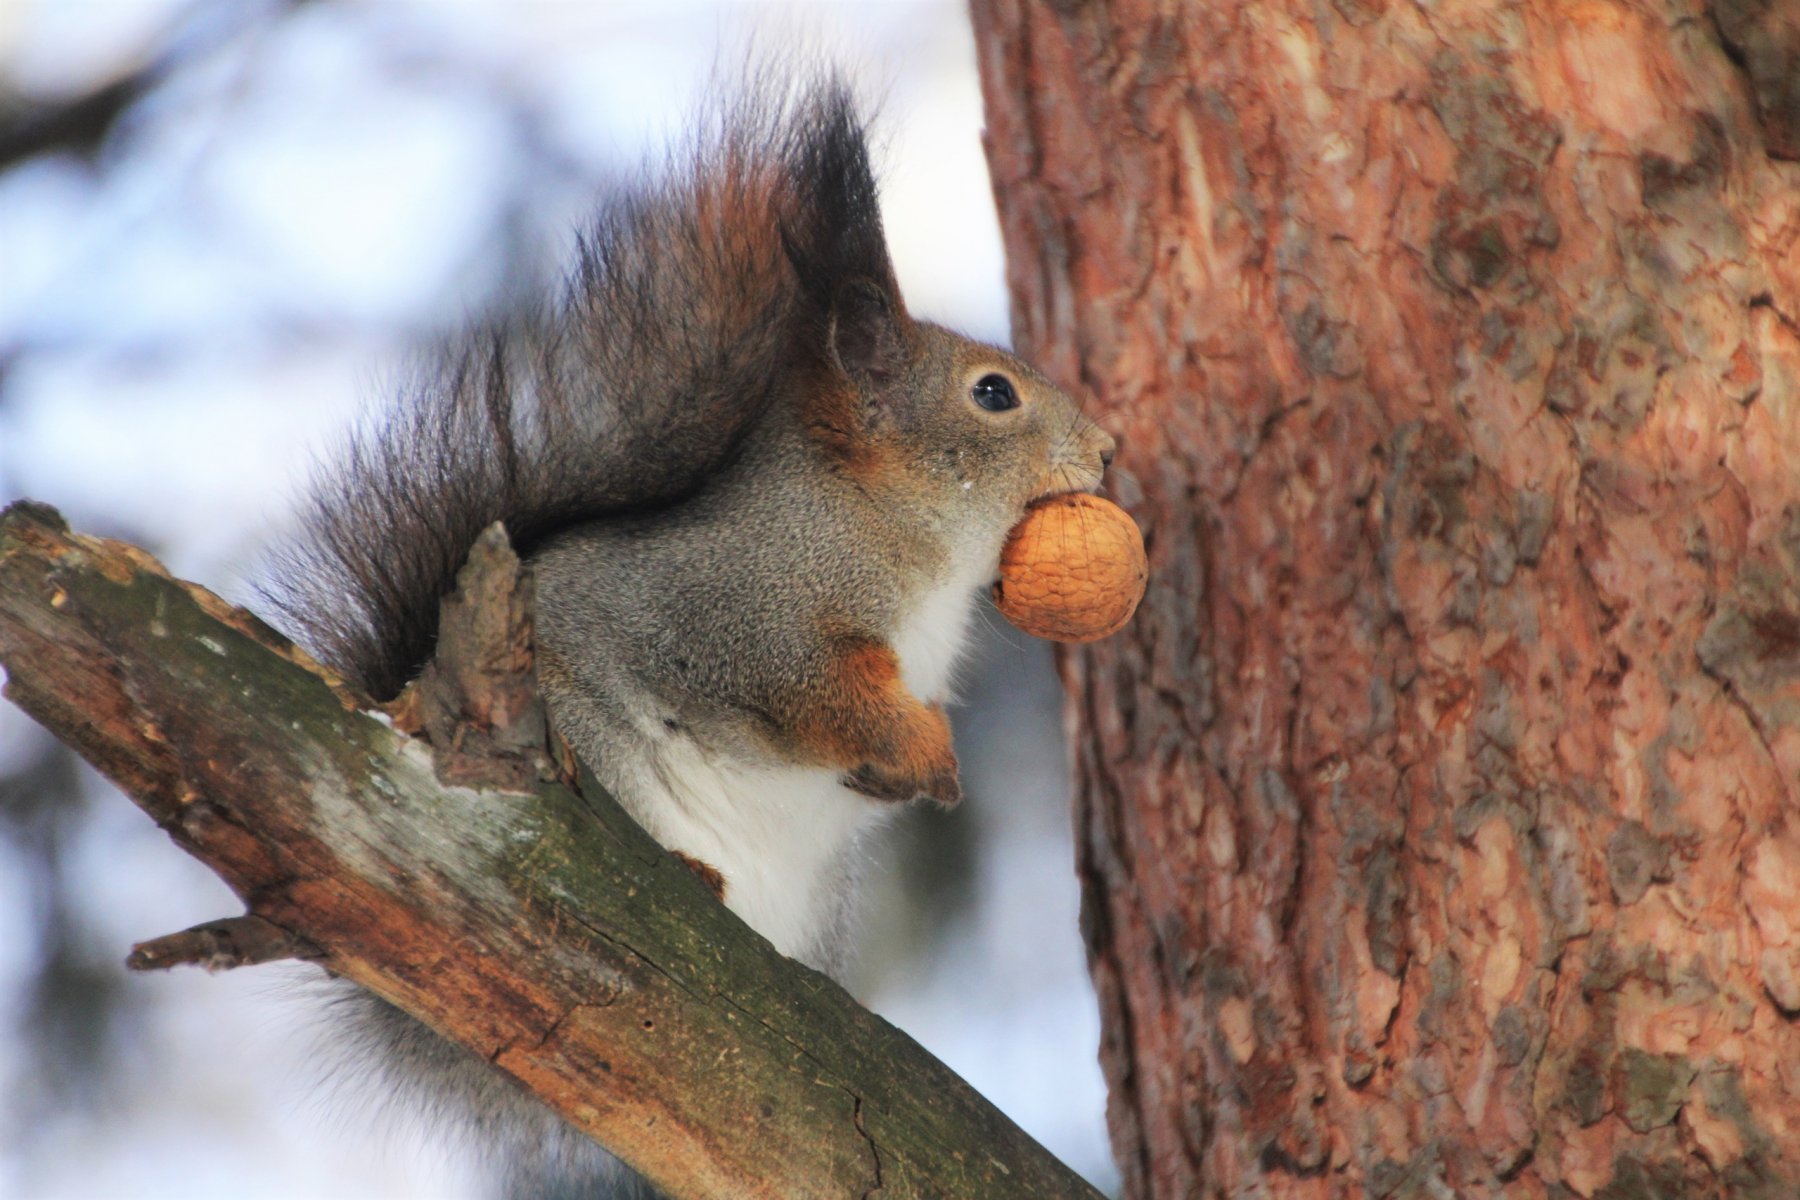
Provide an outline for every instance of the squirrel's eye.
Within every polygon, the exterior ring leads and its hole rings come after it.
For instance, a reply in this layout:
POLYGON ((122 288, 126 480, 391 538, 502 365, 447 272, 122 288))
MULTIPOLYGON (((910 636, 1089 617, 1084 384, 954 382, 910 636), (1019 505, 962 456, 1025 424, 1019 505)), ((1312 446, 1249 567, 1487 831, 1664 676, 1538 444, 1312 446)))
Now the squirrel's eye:
POLYGON ((976 404, 988 412, 1001 412, 1018 407, 1020 402, 1011 382, 1004 375, 990 374, 980 378, 972 388, 971 395, 976 404))

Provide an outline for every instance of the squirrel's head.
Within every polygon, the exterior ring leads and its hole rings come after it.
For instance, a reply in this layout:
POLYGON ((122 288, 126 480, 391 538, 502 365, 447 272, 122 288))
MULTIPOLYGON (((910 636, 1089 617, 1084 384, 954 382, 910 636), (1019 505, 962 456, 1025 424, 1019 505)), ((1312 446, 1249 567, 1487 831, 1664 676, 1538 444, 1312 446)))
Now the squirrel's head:
POLYGON ((824 446, 885 505, 918 520, 967 552, 994 555, 1031 500, 1053 493, 1097 488, 1113 450, 1113 440, 1086 416, 1075 401, 1014 355, 907 315, 886 248, 862 126, 844 89, 828 90, 806 122, 776 207, 782 248, 793 273, 796 341, 788 346, 802 396, 801 416, 813 440, 824 446))
POLYGON ((1112 457, 1115 440, 1089 418, 1075 400, 1014 354, 906 316, 891 285, 858 285, 839 293, 825 331, 829 381, 807 406, 812 435, 830 445, 877 494, 917 507, 921 514, 942 522, 957 541, 998 551, 1001 541, 1032 501, 1058 492, 1096 490, 1112 457))
POLYGON ((1085 414, 1077 402, 1024 361, 1002 349, 974 341, 932 324, 915 325, 916 348, 904 372, 899 394, 887 400, 903 444, 915 452, 914 470, 947 495, 961 495, 970 511, 988 509, 1010 529, 1031 501, 1059 492, 1096 490, 1113 455, 1114 439, 1085 414))

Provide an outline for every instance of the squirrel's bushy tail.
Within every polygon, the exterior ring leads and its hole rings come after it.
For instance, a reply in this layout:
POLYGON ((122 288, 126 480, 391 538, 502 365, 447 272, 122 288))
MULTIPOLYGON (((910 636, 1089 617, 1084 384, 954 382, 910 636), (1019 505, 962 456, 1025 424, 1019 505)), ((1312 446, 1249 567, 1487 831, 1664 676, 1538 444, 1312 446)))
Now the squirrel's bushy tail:
POLYGON ((824 341, 831 299, 842 280, 860 276, 893 290, 862 118, 846 84, 828 75, 777 85, 770 69, 758 83, 723 94, 692 143, 602 204, 583 239, 561 304, 468 333, 440 351, 396 402, 368 419, 337 462, 315 481, 295 542, 277 556, 265 593, 314 653, 377 700, 393 697, 427 660, 435 642, 438 606, 480 530, 502 520, 520 551, 579 521, 679 504, 722 467, 762 410, 824 341))

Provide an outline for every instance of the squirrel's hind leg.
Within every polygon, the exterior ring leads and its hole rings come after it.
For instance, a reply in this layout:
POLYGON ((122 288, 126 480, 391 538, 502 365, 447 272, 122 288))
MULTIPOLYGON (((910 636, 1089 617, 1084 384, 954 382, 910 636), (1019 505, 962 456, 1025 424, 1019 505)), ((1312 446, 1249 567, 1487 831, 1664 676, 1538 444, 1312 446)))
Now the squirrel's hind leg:
POLYGON ((898 658, 890 647, 870 637, 843 637, 831 642, 825 667, 824 685, 797 716, 792 732, 796 740, 818 762, 845 770, 844 785, 880 801, 904 802, 923 796, 949 807, 962 798, 949 724, 941 705, 922 702, 902 681, 898 658))

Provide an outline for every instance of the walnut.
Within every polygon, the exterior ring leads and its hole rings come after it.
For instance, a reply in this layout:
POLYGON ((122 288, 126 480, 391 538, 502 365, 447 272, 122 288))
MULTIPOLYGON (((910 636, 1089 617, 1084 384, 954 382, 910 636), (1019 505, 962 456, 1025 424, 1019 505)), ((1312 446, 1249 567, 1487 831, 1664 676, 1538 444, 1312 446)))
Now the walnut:
POLYGON ((996 606, 1011 623, 1028 634, 1062 642, 1090 642, 1112 635, 1129 621, 1144 593, 1147 581, 1147 562, 1142 537, 1132 517, 1113 503, 1082 492, 1053 495, 1036 502, 1011 532, 1000 556, 1000 579, 992 588, 996 606))

